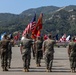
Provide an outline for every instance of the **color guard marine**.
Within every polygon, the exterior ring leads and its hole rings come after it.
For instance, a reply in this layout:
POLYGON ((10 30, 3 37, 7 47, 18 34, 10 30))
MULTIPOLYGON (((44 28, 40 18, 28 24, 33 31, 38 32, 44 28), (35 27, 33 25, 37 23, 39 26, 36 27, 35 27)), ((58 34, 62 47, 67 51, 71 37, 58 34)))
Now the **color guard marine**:
POLYGON ((22 56, 23 64, 23 69, 24 67, 23 71, 25 72, 28 72, 29 70, 30 65, 31 53, 31 48, 33 43, 32 39, 29 39, 28 34, 23 35, 26 37, 21 41, 21 43, 20 48, 22 56))
POLYGON ((48 39, 43 42, 43 51, 45 55, 45 61, 46 67, 46 71, 51 72, 52 71, 52 67, 54 55, 54 44, 56 43, 53 39, 52 41, 52 37, 50 33, 48 36, 48 39))
POLYGON ((36 59, 36 63, 37 67, 42 66, 40 65, 43 54, 42 49, 42 43, 43 43, 40 36, 39 35, 36 39, 35 44, 35 49, 36 47, 35 51, 36 49, 35 53, 36 51, 36 57, 35 55, 36 59))
POLYGON ((12 53, 12 47, 14 46, 14 42, 13 37, 8 36, 10 37, 8 37, 9 42, 8 49, 8 68, 12 67, 11 66, 12 53))

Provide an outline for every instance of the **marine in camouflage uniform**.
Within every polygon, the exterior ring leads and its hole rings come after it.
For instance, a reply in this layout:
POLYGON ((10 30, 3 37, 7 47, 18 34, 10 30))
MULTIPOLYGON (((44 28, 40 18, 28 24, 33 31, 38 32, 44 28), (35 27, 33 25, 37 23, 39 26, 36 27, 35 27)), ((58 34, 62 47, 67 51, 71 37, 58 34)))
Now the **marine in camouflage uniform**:
POLYGON ((3 40, 1 42, 1 66, 3 70, 4 71, 8 71, 7 67, 8 63, 7 61, 8 57, 8 48, 9 40, 7 40, 7 35, 4 35, 3 40))
POLYGON ((35 41, 37 40, 33 40, 34 42, 32 46, 32 47, 33 59, 35 59, 35 52, 36 54, 35 50, 36 52, 35 47, 35 41))
POLYGON ((37 37, 37 39, 35 43, 36 51, 36 61, 37 67, 42 66, 40 64, 43 53, 42 50, 42 44, 41 37, 37 37))
POLYGON ((48 39, 43 42, 43 50, 45 54, 45 61, 46 67, 46 71, 51 72, 52 71, 52 67, 54 54, 54 47, 55 41, 51 39, 51 34, 49 34, 48 37, 48 39))
POLYGON ((76 37, 73 37, 71 42, 69 43, 68 48, 68 52, 70 63, 71 72, 75 72, 76 66, 76 42, 74 42, 75 38, 76 37))
POLYGON ((23 64, 24 69, 23 70, 24 72, 28 72, 30 70, 28 70, 30 65, 31 53, 31 48, 33 40, 32 42, 32 40, 28 38, 28 34, 26 34, 24 39, 21 41, 21 45, 20 48, 22 56, 23 64))
POLYGON ((11 65, 12 53, 12 47, 14 46, 14 42, 13 38, 8 37, 9 42, 10 40, 8 47, 8 67, 9 69, 11 65))

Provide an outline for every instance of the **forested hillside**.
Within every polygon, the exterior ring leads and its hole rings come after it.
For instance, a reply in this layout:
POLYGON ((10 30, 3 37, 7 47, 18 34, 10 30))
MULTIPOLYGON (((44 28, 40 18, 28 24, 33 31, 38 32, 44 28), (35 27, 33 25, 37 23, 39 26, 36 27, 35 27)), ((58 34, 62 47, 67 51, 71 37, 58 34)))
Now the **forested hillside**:
POLYGON ((61 35, 65 33, 68 35, 68 34, 72 35, 76 35, 76 6, 72 5, 68 6, 62 7, 51 6, 43 7, 35 8, 34 10, 34 8, 26 10, 19 14, 18 15, 9 13, 0 13, 0 34, 4 33, 2 32, 13 33, 17 31, 23 32, 23 31, 28 24, 28 22, 29 24, 31 20, 34 15, 35 12, 37 16, 36 18, 38 21, 38 18, 41 12, 43 13, 43 25, 42 34, 45 34, 50 32, 54 33, 54 35, 58 33, 61 35))

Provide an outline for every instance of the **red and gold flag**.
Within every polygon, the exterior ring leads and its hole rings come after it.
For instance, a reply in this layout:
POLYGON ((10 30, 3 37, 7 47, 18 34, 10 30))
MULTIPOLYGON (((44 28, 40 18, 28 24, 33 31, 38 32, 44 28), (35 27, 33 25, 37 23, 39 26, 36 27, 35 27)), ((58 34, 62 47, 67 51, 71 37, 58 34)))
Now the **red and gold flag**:
POLYGON ((41 13, 39 17, 38 22, 37 22, 35 27, 33 31, 32 32, 32 36, 30 36, 34 39, 37 37, 38 31, 39 33, 42 28, 42 20, 43 14, 41 13))

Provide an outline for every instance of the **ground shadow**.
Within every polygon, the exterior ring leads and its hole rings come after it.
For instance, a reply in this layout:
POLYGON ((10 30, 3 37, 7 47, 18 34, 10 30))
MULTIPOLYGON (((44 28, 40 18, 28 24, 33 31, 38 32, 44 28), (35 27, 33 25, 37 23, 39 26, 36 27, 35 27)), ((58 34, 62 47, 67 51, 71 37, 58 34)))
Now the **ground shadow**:
POLYGON ((19 70, 15 69, 11 70, 13 69, 11 69, 7 72, 22 72, 22 70, 18 69, 19 70))
MULTIPOLYGON (((57 72, 62 73, 69 73, 70 71, 70 69, 68 68, 62 68, 58 66, 53 66, 52 70, 53 74, 55 72, 59 73, 57 72)), ((29 72, 46 72, 46 68, 44 67, 30 67, 29 72)), ((23 72, 22 69, 23 71, 23 67, 11 67, 11 69, 9 69, 9 72, 23 72)))
POLYGON ((45 69, 45 67, 30 67, 30 69, 45 69))
POLYGON ((9 69, 22 69, 24 67, 12 67, 9 69))
POLYGON ((54 58, 54 60, 69 60, 69 58, 54 58))

